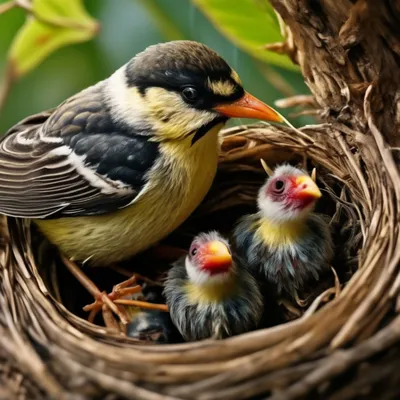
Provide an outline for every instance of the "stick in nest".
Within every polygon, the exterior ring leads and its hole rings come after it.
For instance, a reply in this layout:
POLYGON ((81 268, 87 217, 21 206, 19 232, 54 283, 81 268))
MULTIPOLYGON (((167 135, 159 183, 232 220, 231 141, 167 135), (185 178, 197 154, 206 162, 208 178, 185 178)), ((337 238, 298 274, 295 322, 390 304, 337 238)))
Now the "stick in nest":
POLYGON ((108 294, 101 292, 98 288, 76 264, 63 255, 61 255, 61 259, 69 270, 88 291, 95 299, 95 302, 88 305, 83 308, 84 311, 90 312, 88 318, 89 322, 93 323, 97 314, 102 311, 103 318, 105 326, 112 330, 123 331, 117 327, 119 326, 114 317, 113 314, 117 316, 124 326, 130 322, 125 311, 124 306, 131 306, 168 312, 168 307, 163 304, 156 304, 135 300, 121 298, 141 292, 141 286, 136 284, 137 279, 135 275, 119 284, 114 286, 112 292, 108 294))

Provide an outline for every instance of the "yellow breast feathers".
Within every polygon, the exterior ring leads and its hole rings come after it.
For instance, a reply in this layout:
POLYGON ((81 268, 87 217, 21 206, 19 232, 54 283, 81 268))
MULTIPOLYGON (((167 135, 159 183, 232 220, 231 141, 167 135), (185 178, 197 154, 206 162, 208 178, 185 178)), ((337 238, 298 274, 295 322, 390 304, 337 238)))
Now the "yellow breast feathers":
POLYGON ((270 247, 274 248, 279 247, 289 246, 295 243, 299 238, 303 236, 307 228, 306 224, 302 221, 288 221, 284 223, 275 223, 270 221, 266 219, 262 219, 256 226, 256 235, 262 242, 270 247))
POLYGON ((225 299, 234 296, 237 289, 237 283, 234 276, 232 276, 232 279, 228 279, 220 282, 215 282, 202 285, 195 284, 191 282, 187 283, 185 287, 185 291, 187 294, 189 302, 194 305, 198 304, 202 304, 219 303, 225 299))

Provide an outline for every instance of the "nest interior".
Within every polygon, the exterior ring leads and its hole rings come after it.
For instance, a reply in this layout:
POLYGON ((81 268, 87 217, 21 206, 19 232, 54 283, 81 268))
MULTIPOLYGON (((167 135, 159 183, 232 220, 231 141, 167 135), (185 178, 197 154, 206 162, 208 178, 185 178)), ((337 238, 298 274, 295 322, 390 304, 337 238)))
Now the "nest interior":
MULTIPOLYGON (((262 157, 271 166, 284 162, 317 168, 318 181, 325 194, 316 211, 330 215, 335 244, 335 256, 332 275, 323 280, 318 288, 312 288, 304 295, 311 298, 310 304, 300 318, 286 313, 280 324, 221 341, 208 340, 194 343, 157 345, 125 337, 89 323, 80 308, 92 299, 65 269, 54 265, 52 251, 38 257, 38 239, 25 221, 3 218, 1 229, 0 354, 5 366, 0 375, 8 383, 9 391, 30 398, 41 393, 54 397, 101 398, 109 394, 117 398, 150 399, 240 399, 251 398, 292 399, 307 396, 328 399, 360 398, 382 392, 379 383, 383 376, 390 376, 395 391, 399 374, 382 367, 398 360, 400 351, 396 345, 400 336, 400 322, 396 314, 396 303, 400 279, 396 279, 399 257, 397 215, 400 187, 397 169, 387 161, 382 163, 384 148, 379 137, 367 137, 344 128, 342 133, 323 125, 306 127, 299 131, 288 128, 259 125, 225 130, 217 178, 208 196, 188 221, 164 242, 185 249, 196 232, 215 229, 227 234, 240 215, 254 211, 256 194, 265 177, 259 161, 262 157)), ((102 290, 108 290, 122 278, 106 269, 93 269, 87 273, 102 290)), ((147 269, 149 261, 143 256, 128 263, 147 269)))

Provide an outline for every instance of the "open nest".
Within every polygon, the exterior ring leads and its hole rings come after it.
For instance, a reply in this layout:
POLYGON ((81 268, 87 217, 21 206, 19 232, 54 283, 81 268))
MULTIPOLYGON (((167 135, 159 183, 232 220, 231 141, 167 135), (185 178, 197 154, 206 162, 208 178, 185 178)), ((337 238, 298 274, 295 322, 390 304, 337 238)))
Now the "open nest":
MULTIPOLYGON (((399 267, 400 245, 398 217, 400 197, 400 179, 378 132, 366 136, 343 127, 342 131, 323 125, 306 127, 299 132, 289 128, 258 125, 226 129, 218 174, 213 188, 203 203, 183 226, 166 240, 168 244, 186 248, 193 234, 212 228, 228 233, 239 216, 254 211, 256 193, 266 177, 259 160, 263 157, 271 167, 285 161, 317 170, 318 183, 325 193, 316 210, 330 216, 336 251, 331 275, 304 294, 310 300, 306 308, 291 313, 284 310, 277 325, 220 341, 209 340, 191 343, 161 345, 128 337, 88 322, 81 307, 90 301, 90 297, 64 267, 55 265, 52 251, 43 254, 41 243, 25 221, 4 218, 1 225, 0 338, 0 398, 26 398, 129 399, 232 399, 265 398, 277 400, 301 398, 326 399, 398 398, 400 373, 400 320, 397 314, 400 283, 399 267)), ((98 286, 107 291, 123 277, 107 269, 94 269, 88 272, 98 286)), ((131 261, 136 265, 146 264, 146 256, 131 261)))

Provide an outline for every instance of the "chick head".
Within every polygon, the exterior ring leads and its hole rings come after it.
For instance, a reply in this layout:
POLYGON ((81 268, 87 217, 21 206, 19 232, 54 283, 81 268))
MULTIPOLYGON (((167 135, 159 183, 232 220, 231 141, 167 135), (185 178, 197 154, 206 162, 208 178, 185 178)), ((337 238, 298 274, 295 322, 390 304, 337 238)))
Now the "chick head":
POLYGON ((233 263, 232 256, 228 242, 215 232, 201 233, 194 239, 190 247, 189 252, 185 260, 185 266, 190 280, 194 283, 200 285, 208 283, 214 283, 223 281, 230 277, 233 267, 233 263))
POLYGON ((274 170, 266 182, 261 188, 258 195, 258 206, 263 216, 270 220, 281 222, 305 218, 313 209, 317 201, 322 195, 320 190, 314 180, 305 172, 299 169, 289 165, 281 165, 274 170))

